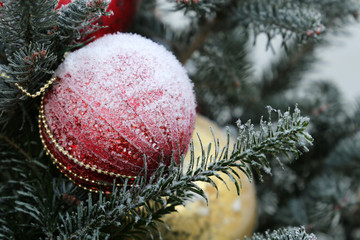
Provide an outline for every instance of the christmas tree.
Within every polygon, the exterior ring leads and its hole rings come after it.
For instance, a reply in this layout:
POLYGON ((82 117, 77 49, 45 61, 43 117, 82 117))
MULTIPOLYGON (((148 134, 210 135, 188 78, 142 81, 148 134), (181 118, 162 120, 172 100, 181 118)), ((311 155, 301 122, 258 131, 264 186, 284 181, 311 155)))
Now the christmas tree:
MULTIPOLYGON (((326 42, 327 32, 337 31, 358 17, 360 3, 356 0, 295 1, 291 0, 175 0, 168 1, 96 0, 9 0, 0 2, 0 129, 1 167, 0 204, 0 239, 244 239, 244 233, 240 236, 218 233, 213 229, 222 228, 233 212, 246 212, 237 198, 227 205, 214 205, 219 217, 202 225, 193 214, 187 215, 180 207, 188 208, 192 202, 205 203, 202 214, 207 218, 214 201, 225 199, 224 190, 242 196, 254 189, 248 179, 256 183, 257 199, 257 215, 256 233, 251 237, 254 226, 250 224, 246 233, 250 239, 360 239, 360 200, 359 123, 360 107, 345 107, 337 87, 327 81, 314 82, 307 89, 302 86, 303 75, 316 60, 313 52, 326 42), (259 78, 255 77, 250 59, 252 43, 259 34, 266 34, 270 49, 274 38, 280 36, 285 53, 259 78), (181 224, 194 223, 189 232, 176 230, 172 223, 177 216, 181 224), (201 132, 195 133, 190 140, 193 129, 198 130, 203 115, 216 123, 205 120, 207 137, 201 132), (167 13, 176 14, 177 27, 165 17, 167 13), (197 116, 195 122, 195 95, 197 116)), ((234 230, 244 222, 252 222, 255 217, 254 212, 235 220, 234 230)))

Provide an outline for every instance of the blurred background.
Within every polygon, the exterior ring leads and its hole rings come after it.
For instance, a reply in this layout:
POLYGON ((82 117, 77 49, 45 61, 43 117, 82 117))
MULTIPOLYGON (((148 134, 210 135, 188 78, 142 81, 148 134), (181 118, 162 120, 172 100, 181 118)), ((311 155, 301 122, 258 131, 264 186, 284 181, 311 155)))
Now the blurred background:
MULTIPOLYGON (((265 112, 263 108, 267 105, 283 110, 298 103, 303 114, 310 117, 310 132, 314 138, 314 146, 296 162, 290 161, 280 167, 275 159, 270 159, 273 175, 256 183, 258 202, 258 220, 255 232, 264 232, 268 229, 275 229, 280 227, 304 225, 308 232, 312 232, 321 240, 360 240, 360 187, 359 183, 360 157, 360 78, 360 24, 354 2, 345 3, 334 1, 323 1, 318 3, 324 17, 325 31, 318 34, 309 32, 307 41, 296 43, 293 39, 287 40, 287 52, 283 46, 284 41, 280 36, 266 31, 257 35, 251 29, 240 34, 234 32, 223 35, 216 33, 209 38, 204 48, 195 53, 191 59, 185 63, 194 82, 201 114, 217 122, 220 126, 231 125, 239 118, 243 122, 249 119, 255 124, 265 112), (219 55, 222 59, 217 61, 219 55), (234 78, 232 72, 237 74, 234 78)), ((159 0, 158 15, 164 23, 181 32, 191 27, 191 12, 184 17, 181 11, 171 12, 171 5, 167 1, 159 0)), ((298 17, 291 20, 296 22, 298 17)))
MULTIPOLYGON (((278 141, 284 154, 273 156, 274 149, 266 150, 259 160, 264 161, 263 169, 267 174, 260 179, 255 170, 250 192, 243 186, 240 198, 252 193, 246 204, 224 196, 217 198, 217 192, 212 188, 212 197, 221 203, 211 209, 195 207, 199 214, 191 208, 178 223, 182 230, 166 229, 168 235, 162 239, 201 240, 217 239, 224 240, 244 239, 244 234, 237 234, 241 227, 245 228, 247 235, 256 232, 263 235, 268 230, 279 231, 274 238, 254 236, 251 240, 277 239, 308 240, 360 240, 360 43, 360 0, 170 0, 126 0, 135 11, 127 19, 132 21, 132 28, 125 30, 139 34, 163 45, 173 53, 186 68, 192 81, 197 100, 197 114, 207 120, 201 126, 207 131, 211 125, 226 136, 224 127, 228 125, 235 138, 244 126, 237 123, 251 122, 249 129, 259 130, 272 112, 272 122, 276 122, 276 113, 265 106, 270 106, 282 112, 301 110, 301 116, 307 116, 310 120, 307 130, 314 139, 312 146, 300 146, 305 153, 299 156, 291 147, 297 143, 300 129, 294 131, 284 146, 278 141), (220 227, 222 223, 228 223, 234 213, 241 215, 230 230, 220 227), (223 238, 213 235, 214 230, 226 231, 236 237, 223 238), (317 235, 296 236, 303 231, 317 235), (136 2, 141 3, 138 9, 134 7, 136 2), (250 213, 246 212, 251 207, 255 210, 250 213), (211 219, 210 212, 216 212, 211 219), (204 220, 199 222, 200 214, 204 220)), ((53 16, 54 2, 39 1, 1 1, 13 6, 6 19, 2 36, 11 36, 2 49, 2 62, 19 63, 3 69, 0 103, 0 120, 7 124, 0 134, 1 180, 0 192, 6 197, 0 197, 0 238, 9 239, 65 239, 122 239, 142 231, 147 234, 152 226, 142 225, 159 219, 162 213, 153 215, 141 210, 144 214, 134 214, 129 220, 121 205, 116 205, 121 214, 111 208, 104 210, 103 199, 85 192, 64 178, 44 153, 38 130, 38 105, 35 100, 27 100, 12 83, 28 83, 28 90, 38 90, 50 78, 48 69, 54 69, 63 59, 63 53, 79 45, 72 45, 91 9, 86 8, 87 1, 75 1, 58 16, 67 20, 57 27, 59 21, 54 19, 53 25, 45 25, 43 14, 53 16), (39 21, 30 21, 25 24, 9 24, 13 21, 22 23, 23 18, 17 13, 28 14, 27 7, 36 2, 38 7, 29 8, 39 21), (37 42, 49 37, 48 51, 32 43, 24 32, 32 36, 32 24, 37 26, 34 36, 37 42), (7 59, 7 51, 14 51, 14 59, 7 59), (23 37, 28 47, 18 50, 18 44, 23 45, 23 37), (88 211, 84 210, 89 205, 95 206, 92 199, 99 204, 88 211), (9 25, 24 27, 21 31, 17 29, 12 30, 9 25), (54 30, 64 42, 52 37, 54 30), (44 25, 53 30, 44 33, 44 25), (7 75, 17 75, 12 79, 7 79, 7 75), (74 27, 66 21, 79 24, 74 27), (39 69, 40 63, 48 67, 39 69), (24 156, 32 161, 23 161, 24 156), (89 227, 88 222, 95 223, 89 227)), ((290 133, 280 126, 289 122, 283 121, 278 124, 279 138, 290 133)), ((171 221, 180 215, 169 214, 166 222, 171 221)), ((266 141, 261 140, 265 146, 273 146, 266 141)), ((133 207, 130 197, 126 201, 133 207)), ((105 1, 93 1, 101 5, 105 1)), ((228 191, 237 197, 236 191, 228 191)), ((205 139, 213 139, 212 135, 205 139)))
MULTIPOLYGON (((338 86, 344 97, 344 100, 348 103, 353 104, 356 99, 360 97, 360 23, 355 21, 348 24, 337 33, 329 33, 326 37, 328 41, 328 45, 319 47, 315 52, 318 59, 310 71, 305 74, 303 78, 308 81, 312 81, 320 79, 324 79, 332 81, 338 86)), ((269 67, 269 61, 273 60, 284 49, 281 49, 281 41, 279 37, 272 43, 274 47, 275 52, 270 49, 267 50, 267 38, 264 34, 259 36, 258 36, 256 45, 253 50, 253 58, 255 74, 259 75, 263 69, 269 67)))

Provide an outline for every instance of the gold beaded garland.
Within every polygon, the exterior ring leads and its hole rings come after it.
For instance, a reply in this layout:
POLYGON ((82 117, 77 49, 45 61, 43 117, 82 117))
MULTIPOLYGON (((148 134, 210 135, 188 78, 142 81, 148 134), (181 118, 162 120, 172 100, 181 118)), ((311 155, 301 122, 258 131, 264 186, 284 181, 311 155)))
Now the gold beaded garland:
MULTIPOLYGON (((92 192, 99 192, 96 190, 90 189, 81 185, 73 180, 67 173, 71 174, 75 177, 88 182, 95 183, 100 186, 110 186, 110 184, 85 178, 75 173, 69 169, 60 162, 56 158, 50 151, 47 146, 43 136, 42 128, 44 128, 45 132, 50 139, 52 144, 54 145, 56 149, 70 160, 71 160, 76 164, 80 166, 95 172, 113 177, 120 178, 118 177, 132 179, 136 179, 136 176, 132 176, 124 175, 100 169, 96 166, 91 166, 90 164, 86 164, 82 161, 78 159, 73 156, 60 145, 56 140, 52 134, 48 126, 44 112, 44 103, 43 105, 44 97, 44 93, 41 98, 41 101, 39 113, 39 121, 38 119, 39 127, 40 137, 46 153, 48 155, 52 158, 53 162, 56 166, 67 178, 80 187, 81 187, 92 192)), ((119 187, 123 184, 115 184, 119 187)))
POLYGON ((56 79, 56 76, 53 77, 49 80, 48 80, 44 86, 40 88, 40 90, 33 94, 30 93, 25 89, 17 83, 13 84, 26 95, 29 97, 34 98, 38 97, 39 96, 45 92, 52 84, 56 79))
MULTIPOLYGON (((53 83, 56 79, 56 76, 53 76, 51 79, 46 82, 44 86, 40 88, 40 90, 33 94, 30 93, 24 88, 17 83, 14 84, 20 91, 29 97, 34 98, 38 97, 44 93, 53 83)), ((8 79, 10 78, 7 74, 3 73, 1 73, 0 76, 8 79)))

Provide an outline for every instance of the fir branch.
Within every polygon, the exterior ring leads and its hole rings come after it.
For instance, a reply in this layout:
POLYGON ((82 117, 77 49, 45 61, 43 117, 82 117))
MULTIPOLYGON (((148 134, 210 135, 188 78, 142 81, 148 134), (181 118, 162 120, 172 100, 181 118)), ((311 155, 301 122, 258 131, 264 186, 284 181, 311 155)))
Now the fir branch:
POLYGON ((325 161, 327 167, 341 171, 350 175, 360 177, 360 134, 359 132, 353 136, 346 138, 339 142, 339 143, 331 152, 325 161))
POLYGON ((9 79, 4 75, 0 75, 0 90, 1 88, 0 95, 0 126, 5 126, 5 125, 9 120, 12 114, 17 107, 18 92, 18 89, 6 82, 9 79))
POLYGON ((353 16, 356 20, 359 15, 360 5, 359 1, 355 0, 320 0, 316 1, 308 0, 303 0, 300 2, 304 3, 310 7, 316 9, 323 14, 323 22, 328 26, 332 26, 336 25, 340 26, 343 25, 336 22, 340 20, 345 23, 349 16, 353 16))
POLYGON ((316 59, 313 55, 313 51, 316 46, 314 42, 308 42, 300 46, 295 43, 288 45, 286 53, 277 61, 271 64, 271 70, 265 70, 262 75, 260 81, 259 85, 260 91, 260 95, 261 99, 266 99, 269 97, 274 96, 274 94, 283 94, 287 90, 297 86, 297 84, 302 78, 302 72, 310 67, 314 63, 316 59), (289 77, 291 76, 297 76, 295 77, 289 77))
POLYGON ((28 25, 29 31, 29 42, 26 43, 32 43, 43 44, 47 46, 52 45, 54 40, 54 36, 51 30, 52 30, 56 27, 57 23, 57 15, 54 10, 58 1, 38 0, 40 1, 28 1, 29 13, 28 25))
POLYGON ((38 89, 45 84, 53 73, 50 69, 54 69, 56 65, 57 61, 56 55, 52 52, 50 48, 40 43, 30 43, 29 45, 21 47, 16 51, 8 58, 9 64, 6 66, 2 66, 3 72, 9 76, 7 80, 8 83, 13 84, 17 83, 26 88, 29 92, 33 92, 38 89))
MULTIPOLYGON (((283 225, 303 225, 317 235, 320 236, 320 233, 332 236, 332 239, 345 239, 346 231, 341 224, 344 222, 353 222, 360 209, 360 202, 357 195, 359 185, 357 181, 343 174, 339 174, 334 171, 328 171, 310 181, 305 192, 304 190, 299 197, 294 197, 287 201, 285 206, 280 206, 276 213, 270 218, 283 225)), ((346 230, 351 233, 351 227, 346 230)))
MULTIPOLYGON (((12 113, 16 112, 19 106, 23 106, 20 102, 28 99, 14 85, 18 84, 32 94, 39 91, 51 77, 54 71, 63 59, 65 52, 79 46, 78 41, 83 40, 90 33, 100 28, 100 27, 93 23, 100 17, 109 13, 104 12, 109 2, 105 1, 97 1, 77 0, 70 3, 59 11, 53 10, 57 4, 56 0, 48 0, 18 1, 3 1, 4 7, 0 7, 0 39, 2 48, 4 52, 2 55, 4 64, 0 66, 1 75, 0 80, 0 123, 3 125, 11 119, 12 113)), ((25 106, 25 111, 30 106, 25 106)))
POLYGON ((180 59, 183 62, 200 46, 204 43, 207 36, 211 31, 221 30, 234 28, 236 26, 241 26, 252 29, 255 36, 261 33, 265 33, 268 37, 268 45, 270 45, 270 40, 274 37, 279 34, 283 37, 283 44, 286 48, 286 41, 296 36, 299 42, 303 42, 310 38, 315 38, 326 29, 321 23, 321 15, 317 8, 311 8, 309 4, 303 4, 298 2, 285 0, 274 0, 270 1, 264 0, 230 1, 225 2, 221 1, 178 1, 178 8, 195 11, 200 19, 203 18, 203 31, 200 31, 199 36, 194 38, 193 43, 180 59), (206 15, 216 16, 204 21, 206 15))
POLYGON ((325 29, 321 23, 321 14, 317 11, 304 4, 304 5, 294 1, 280 0, 267 1, 265 0, 247 1, 239 1, 237 7, 233 11, 231 22, 238 22, 244 26, 249 26, 253 31, 255 36, 260 33, 264 33, 268 36, 269 42, 274 37, 279 34, 283 37, 283 45, 289 39, 290 39, 295 35, 299 41, 303 41, 310 37, 315 37, 325 29), (309 31, 316 34, 309 36, 309 31))
POLYGON ((246 50, 248 36, 240 29, 236 29, 231 31, 226 31, 212 34, 207 40, 203 47, 189 61, 189 66, 194 68, 196 71, 189 71, 195 84, 195 91, 197 96, 199 108, 202 114, 207 116, 222 125, 229 123, 229 119, 237 119, 240 117, 239 104, 247 105, 248 102, 256 101, 258 93, 256 88, 250 83, 250 64, 246 56, 248 52, 246 50))
POLYGON ((198 50, 201 50, 206 41, 210 35, 219 31, 219 30, 232 29, 235 25, 226 26, 227 19, 228 17, 227 13, 236 5, 236 1, 232 0, 226 2, 217 0, 211 0, 209 1, 177 1, 177 10, 181 9, 185 9, 185 14, 189 11, 194 11, 197 13, 198 21, 198 31, 194 34, 190 35, 191 39, 190 44, 184 48, 178 57, 181 63, 185 63, 188 59, 192 57, 193 53, 198 50))
POLYGON ((52 69, 54 69, 58 60, 56 56, 49 47, 42 43, 30 43, 30 44, 19 47, 12 55, 7 58, 7 65, 0 65, 1 76, 0 81, 1 92, 0 97, 0 123, 4 124, 10 119, 12 114, 16 111, 18 106, 20 106, 19 102, 27 99, 16 86, 17 84, 31 93, 34 93, 44 86, 53 73, 52 69))
MULTIPOLYGON (((307 193, 302 196, 302 199, 304 199, 306 212, 308 217, 308 226, 319 232, 326 232, 330 227, 338 225, 342 221, 346 221, 346 215, 351 212, 350 216, 355 216, 356 211, 354 210, 359 209, 360 201, 357 196, 357 191, 360 186, 358 182, 343 174, 330 171, 317 177, 309 184, 307 193)), ((351 217, 347 220, 351 221, 351 217)))
POLYGON ((1 42, 4 44, 5 51, 8 57, 12 55, 14 51, 28 44, 35 43, 48 45, 52 43, 53 37, 49 32, 57 23, 57 18, 54 10, 56 1, 37 0, 39 1, 4 1, 4 7, 1 8, 0 29, 1 42))
POLYGON ((258 132, 256 132, 250 121, 244 125, 238 125, 240 132, 233 156, 237 159, 241 159, 255 169, 259 173, 261 169, 270 174, 269 163, 267 157, 272 156, 279 160, 278 154, 283 154, 290 159, 289 154, 293 154, 297 159, 301 153, 298 147, 303 148, 304 151, 308 151, 307 144, 311 144, 313 140, 311 136, 305 131, 309 123, 309 119, 300 116, 300 110, 296 107, 292 116, 289 110, 283 114, 278 110, 275 110, 268 106, 269 116, 269 121, 267 122, 261 120, 258 132), (278 122, 276 126, 272 125, 271 120, 271 112, 273 111, 277 112, 278 116, 278 122))
POLYGON ((313 234, 307 234, 304 227, 289 227, 287 228, 282 228, 277 230, 271 231, 266 231, 265 234, 254 234, 253 237, 249 238, 245 238, 245 240, 315 240, 318 238, 313 234))
POLYGON ((58 34, 58 40, 57 44, 58 48, 58 55, 61 56, 67 51, 80 47, 89 41, 94 39, 86 39, 87 35, 96 31, 103 27, 100 26, 95 22, 102 16, 111 14, 105 11, 109 3, 108 1, 100 1, 94 0, 90 1, 84 0, 78 0, 70 3, 64 7, 59 10, 58 25, 55 33, 58 34))
POLYGON ((183 53, 182 52, 183 47, 187 45, 193 35, 197 32, 198 26, 194 23, 188 28, 184 31, 178 32, 162 22, 157 13, 158 9, 157 8, 156 0, 148 1, 142 1, 140 5, 140 9, 134 21, 131 31, 147 37, 157 42, 160 41, 164 45, 169 48, 173 50, 175 55, 178 56, 183 53))
MULTIPOLYGON (((156 225, 162 215, 175 211, 175 206, 182 205, 195 196, 200 196, 206 200, 205 192, 195 183, 199 181, 209 183, 217 188, 212 178, 217 178, 225 183, 224 179, 220 177, 219 172, 225 173, 231 179, 239 194, 241 184, 241 180, 234 169, 239 169, 246 173, 248 177, 252 177, 251 168, 255 169, 261 177, 263 169, 266 173, 271 173, 265 155, 274 156, 282 153, 286 155, 291 154, 297 155, 302 152, 298 148, 298 144, 306 150, 305 144, 312 141, 311 137, 306 133, 306 127, 309 123, 308 119, 300 116, 300 112, 296 107, 294 113, 286 112, 282 114, 278 111, 278 122, 274 125, 270 122, 260 122, 260 131, 255 131, 251 125, 239 125, 240 130, 238 139, 234 146, 234 150, 230 151, 230 142, 221 150, 218 140, 214 142, 215 149, 212 154, 211 145, 207 148, 202 148, 202 155, 195 158, 193 148, 191 152, 191 159, 189 164, 185 166, 183 158, 178 166, 173 160, 170 166, 161 164, 154 174, 148 178, 145 171, 142 175, 137 177, 132 187, 128 187, 126 179, 122 189, 115 189, 109 199, 100 194, 98 202, 94 203, 90 194, 86 205, 80 203, 77 212, 61 216, 60 233, 63 238, 80 239, 80 235, 87 234, 94 229, 104 230, 110 226, 116 226, 118 230, 117 237, 138 234, 150 234, 151 227, 156 229, 156 225)), ((269 113, 274 110, 269 109, 269 113)))
POLYGON ((200 0, 202 1, 196 0, 176 0, 177 5, 176 6, 176 10, 185 10, 185 13, 192 11, 196 12, 198 16, 204 16, 210 14, 211 14, 215 11, 219 10, 222 7, 228 3, 226 1, 218 0, 200 0))
POLYGON ((214 19, 205 24, 200 29, 194 37, 190 44, 186 49, 186 50, 180 53, 178 57, 180 62, 184 65, 190 57, 191 58, 194 52, 202 48, 207 39, 213 31, 217 23, 217 19, 214 19))
POLYGON ((84 190, 79 189, 70 183, 65 184, 64 179, 52 179, 51 173, 48 167, 37 161, 25 161, 13 159, 3 159, 0 162, 0 170, 5 173, 2 177, 6 184, 2 184, 0 190, 0 207, 1 219, 3 219, 4 225, 0 227, 0 234, 8 234, 6 238, 13 239, 19 239, 34 238, 51 239, 57 231, 57 223, 60 222, 58 212, 73 211, 76 206, 82 197, 84 190), (19 224, 21 224, 21 228, 19 230, 19 224), (78 196, 75 199, 74 195, 78 196))
POLYGON ((5 6, 0 8, 0 38, 4 48, 6 56, 12 55, 13 51, 23 46, 27 39, 26 32, 28 28, 28 15, 27 17, 28 12, 27 5, 18 1, 4 1, 5 6))

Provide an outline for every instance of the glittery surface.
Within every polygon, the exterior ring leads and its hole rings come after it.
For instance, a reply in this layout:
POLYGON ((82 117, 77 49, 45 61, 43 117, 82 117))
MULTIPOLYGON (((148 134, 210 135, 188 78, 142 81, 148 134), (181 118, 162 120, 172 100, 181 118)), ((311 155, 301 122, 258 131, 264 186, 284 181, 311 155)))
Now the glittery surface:
POLYGON ((117 174, 131 177, 136 176, 143 167, 145 158, 147 165, 147 169, 150 174, 158 168, 159 160, 163 155, 165 164, 169 164, 172 154, 177 160, 180 154, 185 154, 194 128, 195 114, 195 99, 192 85, 185 71, 175 57, 161 46, 137 35, 119 33, 101 38, 81 49, 69 54, 63 64, 61 64, 56 72, 58 79, 51 90, 46 93, 43 102, 43 115, 41 125, 41 131, 46 147, 56 160, 59 168, 77 183, 93 190, 110 188, 117 174))
MULTIPOLYGON (((128 30, 132 22, 138 8, 140 0, 111 0, 109 5, 106 11, 114 13, 109 16, 104 16, 99 19, 95 24, 102 26, 108 26, 105 28, 103 28, 89 35, 86 39, 93 37, 98 38, 106 34, 110 33, 114 33, 119 31, 124 32, 128 30)), ((60 7, 65 6, 73 0, 60 0, 57 7, 54 9, 59 9, 60 7)))

